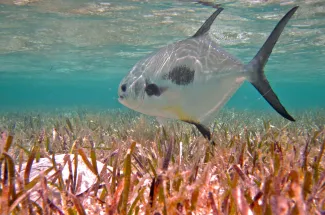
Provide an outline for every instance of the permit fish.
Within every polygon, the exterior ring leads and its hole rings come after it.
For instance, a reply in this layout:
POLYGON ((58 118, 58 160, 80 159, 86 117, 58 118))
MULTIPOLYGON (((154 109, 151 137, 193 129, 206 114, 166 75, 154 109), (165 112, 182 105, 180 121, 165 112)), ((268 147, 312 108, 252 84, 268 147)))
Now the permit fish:
POLYGON ((192 124, 200 131, 202 135, 212 143, 210 130, 208 126, 213 120, 217 113, 238 89, 245 80, 249 81, 275 110, 283 117, 291 121, 295 121, 293 117, 288 113, 271 87, 264 73, 264 68, 273 49, 280 35, 288 22, 298 8, 298 5, 286 13, 286 15, 280 20, 254 58, 247 64, 242 63, 241 61, 224 50, 210 37, 209 32, 211 26, 218 15, 222 12, 223 8, 218 8, 205 22, 194 35, 189 38, 173 43, 159 49, 136 63, 126 76, 122 80, 118 89, 118 101, 129 108, 141 113, 157 117, 158 121, 163 118, 176 119, 192 124))

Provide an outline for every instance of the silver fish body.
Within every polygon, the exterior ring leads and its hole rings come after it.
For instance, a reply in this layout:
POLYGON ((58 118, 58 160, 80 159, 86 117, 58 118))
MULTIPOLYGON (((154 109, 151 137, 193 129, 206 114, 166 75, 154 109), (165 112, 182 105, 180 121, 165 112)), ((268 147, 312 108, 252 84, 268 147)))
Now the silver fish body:
POLYGON ((192 38, 171 44, 161 49, 154 54, 137 63, 130 73, 130 77, 138 77, 132 80, 144 79, 142 82, 145 90, 145 83, 153 83, 162 88, 166 89, 164 93, 160 96, 149 96, 142 93, 142 103, 136 110, 142 113, 155 116, 184 120, 190 120, 200 122, 206 121, 206 117, 211 120, 211 113, 216 113, 239 87, 247 75, 244 71, 244 65, 238 60, 217 46, 215 42, 211 40, 210 35, 206 35, 197 39, 192 38), (174 68, 178 68, 182 71, 176 71, 174 76, 171 72, 174 68))
POLYGON ((148 115, 164 118, 178 119, 195 125, 206 138, 210 139, 210 133, 207 126, 214 118, 217 113, 242 84, 244 80, 250 81, 276 111, 289 120, 294 121, 282 105, 270 86, 264 74, 263 69, 274 46, 283 29, 298 7, 295 7, 286 14, 273 31, 258 53, 248 65, 244 64, 217 45, 211 38, 208 33, 210 27, 214 20, 223 9, 221 7, 214 13, 210 17, 192 37, 181 41, 170 44, 153 53, 141 60, 134 66, 126 77, 120 82, 118 93, 120 102, 129 108, 148 115))

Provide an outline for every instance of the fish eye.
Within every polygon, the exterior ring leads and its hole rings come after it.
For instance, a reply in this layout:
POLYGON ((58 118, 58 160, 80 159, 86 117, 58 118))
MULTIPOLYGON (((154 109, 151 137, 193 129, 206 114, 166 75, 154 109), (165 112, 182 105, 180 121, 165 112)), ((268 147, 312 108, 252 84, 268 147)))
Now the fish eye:
POLYGON ((126 84, 122 84, 124 85, 121 85, 121 89, 123 93, 124 92, 126 91, 126 84))

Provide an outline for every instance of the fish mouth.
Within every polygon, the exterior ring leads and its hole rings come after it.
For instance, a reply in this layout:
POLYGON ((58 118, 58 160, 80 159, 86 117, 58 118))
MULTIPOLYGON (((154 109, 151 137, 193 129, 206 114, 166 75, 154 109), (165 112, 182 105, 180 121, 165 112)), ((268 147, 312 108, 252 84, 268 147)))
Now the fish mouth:
POLYGON ((119 96, 118 101, 123 105, 131 109, 136 110, 137 110, 143 105, 144 101, 144 92, 140 97, 138 101, 139 102, 130 102, 130 101, 128 102, 125 96, 119 96))
POLYGON ((126 102, 126 100, 124 96, 120 95, 118 98, 119 103, 123 104, 124 106, 128 106, 126 102))
POLYGON ((120 103, 124 105, 124 103, 123 99, 119 97, 118 100, 120 103))

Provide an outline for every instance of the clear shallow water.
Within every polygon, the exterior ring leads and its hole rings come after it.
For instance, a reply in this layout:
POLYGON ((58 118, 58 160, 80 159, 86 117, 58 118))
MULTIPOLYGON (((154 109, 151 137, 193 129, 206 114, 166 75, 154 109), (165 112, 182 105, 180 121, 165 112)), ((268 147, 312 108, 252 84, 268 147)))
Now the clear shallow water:
MULTIPOLYGON (((92 109, 109 109, 122 107, 117 100, 117 88, 120 81, 137 61, 152 51, 167 44, 191 36, 215 9, 188 1, 76 1, 53 1, 46 0, 22 1, 0 0, 0 110, 24 110, 86 107, 92 109)), ((271 84, 288 111, 293 110, 308 110, 325 106, 325 1, 319 1, 239 1, 218 1, 225 9, 214 24, 211 30, 212 35, 222 47, 246 63, 251 60, 281 17, 293 6, 299 5, 300 7, 285 29, 276 46, 266 67, 266 74, 271 84)), ((250 84, 245 83, 226 106, 238 109, 273 111, 250 84)))

